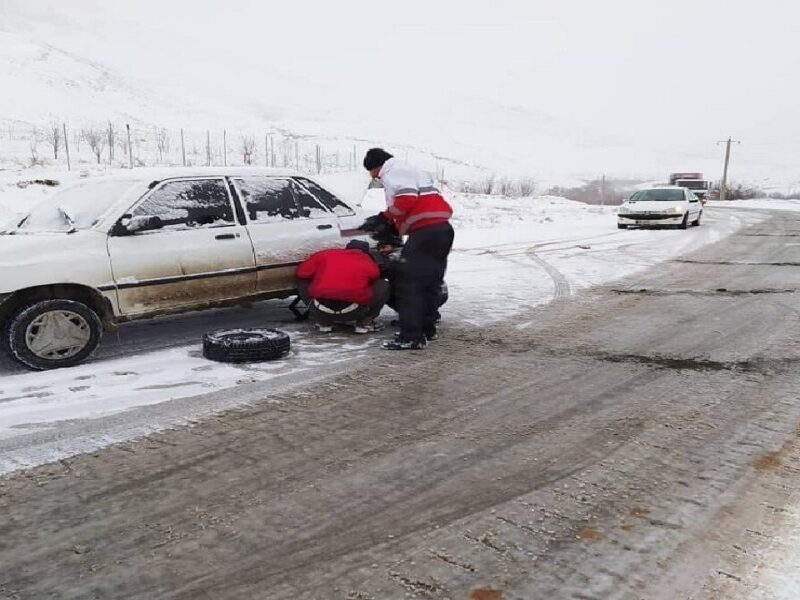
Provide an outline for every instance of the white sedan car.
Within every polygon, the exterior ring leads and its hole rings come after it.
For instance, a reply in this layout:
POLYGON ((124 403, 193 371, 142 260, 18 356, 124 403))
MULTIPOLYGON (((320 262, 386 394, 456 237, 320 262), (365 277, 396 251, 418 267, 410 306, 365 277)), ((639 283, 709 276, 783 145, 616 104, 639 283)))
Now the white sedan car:
POLYGON ((251 168, 138 170, 123 175, 88 179, 56 193, 0 235, 0 343, 13 359, 35 370, 71 366, 88 358, 97 347, 103 332, 124 321, 267 298, 286 297, 295 293, 295 266, 316 250, 344 245, 339 229, 356 227, 362 221, 352 208, 312 180, 295 172, 251 168))
POLYGON ((618 228, 622 229, 632 226, 650 227, 663 226, 676 226, 685 230, 689 225, 699 226, 703 212, 702 204, 697 196, 689 189, 675 186, 666 186, 638 191, 634 194, 620 206, 618 213, 618 228))

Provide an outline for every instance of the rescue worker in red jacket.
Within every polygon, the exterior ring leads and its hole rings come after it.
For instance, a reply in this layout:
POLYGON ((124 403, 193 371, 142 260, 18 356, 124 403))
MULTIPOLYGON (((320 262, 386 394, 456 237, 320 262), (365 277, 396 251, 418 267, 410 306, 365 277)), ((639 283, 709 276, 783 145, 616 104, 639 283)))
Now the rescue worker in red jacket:
POLYGON ((344 249, 327 249, 315 253, 299 265, 296 273, 299 293, 309 307, 310 315, 321 332, 330 332, 334 324, 352 325, 356 333, 366 333, 377 330, 375 320, 388 299, 390 292, 389 282, 381 278, 379 268, 369 252, 369 243, 359 240, 351 240, 344 249))
POLYGON ((367 219, 360 229, 384 235, 393 229, 400 235, 409 236, 402 249, 399 266, 394 284, 401 330, 394 340, 384 343, 383 348, 391 350, 425 349, 427 342, 437 338, 436 322, 438 314, 439 296, 455 232, 449 222, 453 210, 436 187, 430 175, 418 169, 399 163, 391 154, 380 148, 372 148, 366 153, 363 164, 372 177, 382 182, 385 192, 387 206, 386 210, 367 219))

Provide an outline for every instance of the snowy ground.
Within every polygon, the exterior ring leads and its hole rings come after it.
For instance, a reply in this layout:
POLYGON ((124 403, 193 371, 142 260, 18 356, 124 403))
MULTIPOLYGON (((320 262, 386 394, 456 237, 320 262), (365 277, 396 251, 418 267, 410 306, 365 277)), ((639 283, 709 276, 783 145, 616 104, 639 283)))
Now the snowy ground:
MULTIPOLYGON (((56 372, 30 373, 0 362, 0 473, 47 462, 175 425, 209 417, 213 413, 268 398, 273 391, 342 370, 377 349, 380 337, 355 335, 345 330, 320 335, 293 321, 284 301, 269 301, 254 306, 160 318, 124 326, 117 334, 107 335, 97 356, 88 364, 56 372), (204 361, 200 352, 200 337, 208 329, 245 326, 276 326, 291 333, 294 351, 286 360, 258 365, 231 366, 204 361)), ((470 195, 454 195, 457 237, 447 277, 452 296, 444 311, 446 333, 447 324, 478 324, 511 317, 526 307, 544 303, 592 285, 607 283, 716 241, 746 225, 762 220, 772 208, 800 210, 800 202, 766 200, 707 204, 703 226, 686 230, 617 230, 614 207, 590 206, 555 197, 515 199, 470 195)), ((758 576, 764 598, 795 598, 790 585, 800 564, 800 514, 795 510, 793 525, 773 546, 758 576)), ((0 181, 0 208, 9 215, 20 212, 52 190, 35 185, 20 189, 10 181, 0 181)), ((378 199, 368 198, 365 204, 368 211, 378 199)), ((394 314, 387 310, 381 319, 388 322, 394 314)))

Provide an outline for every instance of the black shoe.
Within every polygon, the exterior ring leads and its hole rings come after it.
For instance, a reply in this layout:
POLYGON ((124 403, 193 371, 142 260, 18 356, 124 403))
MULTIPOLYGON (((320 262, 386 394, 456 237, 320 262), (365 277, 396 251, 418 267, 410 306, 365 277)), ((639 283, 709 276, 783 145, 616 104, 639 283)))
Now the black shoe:
POLYGON ((406 340, 399 337, 396 339, 382 343, 382 348, 388 350, 421 350, 426 348, 427 344, 426 340, 424 338, 419 340, 406 340))
MULTIPOLYGON (((438 334, 435 329, 432 331, 428 331, 424 333, 425 338, 428 342, 438 340, 438 334)), ((394 332, 394 339, 397 340, 402 339, 402 334, 399 332, 394 332)))

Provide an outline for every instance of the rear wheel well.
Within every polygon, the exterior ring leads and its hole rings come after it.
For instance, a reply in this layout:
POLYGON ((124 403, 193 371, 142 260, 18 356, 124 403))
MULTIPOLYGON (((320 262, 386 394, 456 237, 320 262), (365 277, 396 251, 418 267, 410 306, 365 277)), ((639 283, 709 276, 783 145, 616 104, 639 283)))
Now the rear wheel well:
POLYGON ((14 292, 7 300, 0 305, 0 324, 26 306, 40 301, 60 299, 77 301, 85 304, 94 310, 100 318, 105 330, 112 330, 116 327, 113 309, 110 301, 98 291, 89 287, 71 284, 55 284, 51 285, 32 287, 14 292))

